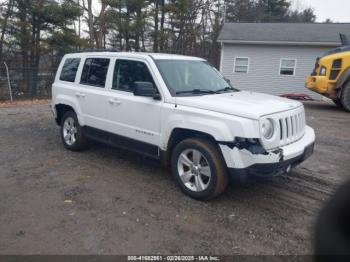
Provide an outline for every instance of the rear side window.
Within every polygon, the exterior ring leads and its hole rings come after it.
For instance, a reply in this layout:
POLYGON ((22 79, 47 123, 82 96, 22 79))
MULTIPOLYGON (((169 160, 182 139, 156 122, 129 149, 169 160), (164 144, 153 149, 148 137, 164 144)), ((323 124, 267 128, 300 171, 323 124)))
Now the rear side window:
POLYGON ((70 82, 74 82, 76 77, 77 72, 80 62, 80 58, 69 58, 67 59, 66 59, 61 72, 60 79, 62 81, 70 82))
POLYGON ((106 78, 110 61, 109 59, 101 58, 90 58, 86 59, 82 73, 81 79, 80 83, 83 84, 100 87, 105 87, 106 78))

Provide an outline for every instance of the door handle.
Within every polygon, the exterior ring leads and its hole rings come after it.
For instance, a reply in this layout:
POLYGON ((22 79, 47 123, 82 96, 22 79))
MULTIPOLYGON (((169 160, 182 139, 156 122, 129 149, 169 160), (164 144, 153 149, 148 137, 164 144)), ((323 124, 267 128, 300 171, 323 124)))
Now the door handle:
POLYGON ((76 97, 81 98, 85 98, 86 96, 87 95, 80 92, 76 92, 75 95, 76 97))
POLYGON ((109 103, 112 105, 120 105, 121 103, 121 101, 113 98, 111 98, 110 100, 109 98, 109 103))

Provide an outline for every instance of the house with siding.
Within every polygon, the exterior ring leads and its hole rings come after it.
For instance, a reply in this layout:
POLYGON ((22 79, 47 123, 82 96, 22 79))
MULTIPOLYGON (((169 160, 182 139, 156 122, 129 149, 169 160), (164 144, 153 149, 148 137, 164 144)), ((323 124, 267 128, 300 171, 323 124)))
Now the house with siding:
POLYGON ((225 23, 218 40, 221 44, 221 55, 220 70, 223 75, 230 80, 234 87, 243 90, 248 90, 277 95, 303 93, 310 95, 313 99, 321 99, 321 96, 308 90, 304 87, 306 78, 312 71, 314 67, 316 59, 330 49, 341 46, 340 33, 347 35, 350 41, 350 24, 342 23, 324 24, 316 23, 225 23))

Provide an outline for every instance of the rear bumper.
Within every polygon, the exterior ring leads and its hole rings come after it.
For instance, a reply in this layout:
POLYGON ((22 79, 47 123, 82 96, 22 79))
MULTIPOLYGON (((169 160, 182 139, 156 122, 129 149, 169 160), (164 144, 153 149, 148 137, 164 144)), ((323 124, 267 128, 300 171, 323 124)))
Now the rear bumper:
POLYGON ((314 130, 310 127, 306 126, 304 136, 299 140, 289 145, 284 146, 277 149, 259 154, 254 154, 246 149, 230 148, 224 145, 220 145, 226 164, 231 174, 260 175, 279 175, 287 172, 290 168, 294 167, 304 161, 313 154, 315 139, 315 135, 314 130))

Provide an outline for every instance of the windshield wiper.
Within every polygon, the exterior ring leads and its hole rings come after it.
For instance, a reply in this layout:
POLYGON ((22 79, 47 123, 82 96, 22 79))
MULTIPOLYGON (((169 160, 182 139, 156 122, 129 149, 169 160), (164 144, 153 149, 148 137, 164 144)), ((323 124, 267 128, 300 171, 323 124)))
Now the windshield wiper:
POLYGON ((236 91, 238 90, 232 87, 228 87, 230 86, 226 87, 222 89, 217 90, 214 92, 219 93, 231 91, 236 91))
POLYGON ((176 92, 176 94, 216 94, 216 91, 211 90, 207 89, 195 89, 191 90, 181 91, 176 92))

